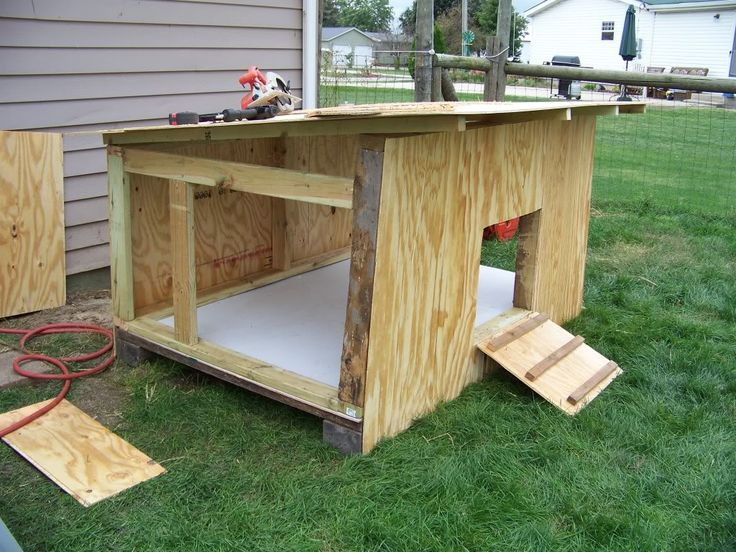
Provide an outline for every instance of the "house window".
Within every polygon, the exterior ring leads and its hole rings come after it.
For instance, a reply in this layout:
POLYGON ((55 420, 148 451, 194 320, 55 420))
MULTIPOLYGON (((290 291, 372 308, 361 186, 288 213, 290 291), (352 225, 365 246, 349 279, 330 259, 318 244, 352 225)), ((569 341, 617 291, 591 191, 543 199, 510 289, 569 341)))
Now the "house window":
POLYGON ((601 27, 602 32, 601 33, 601 40, 610 40, 610 41, 614 40, 614 21, 603 21, 601 27))

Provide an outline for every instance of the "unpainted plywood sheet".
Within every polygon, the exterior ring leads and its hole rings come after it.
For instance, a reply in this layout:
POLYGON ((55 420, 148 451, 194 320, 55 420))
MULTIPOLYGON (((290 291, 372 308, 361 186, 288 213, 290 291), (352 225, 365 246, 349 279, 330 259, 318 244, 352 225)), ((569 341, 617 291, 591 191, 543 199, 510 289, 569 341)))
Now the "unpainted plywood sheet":
POLYGON ((0 317, 13 315, 60 306, 65 303, 63 182, 62 139, 61 134, 0 131, 0 317))
POLYGON ((522 319, 512 326, 503 329, 500 334, 478 344, 478 348, 501 365, 542 397, 568 414, 575 414, 591 401, 616 377, 622 372, 615 364, 583 342, 582 338, 574 336, 544 316, 532 311, 529 316, 522 319), (520 328, 523 335, 514 336, 514 331, 520 328))
MULTIPOLYGON (((164 468, 121 438, 116 435, 69 402, 64 400, 47 414, 6 436, 2 439, 43 473, 84 506, 91 505, 165 472, 164 468)), ((50 401, 45 401, 0 415, 0 427, 6 427, 39 409, 50 401)))

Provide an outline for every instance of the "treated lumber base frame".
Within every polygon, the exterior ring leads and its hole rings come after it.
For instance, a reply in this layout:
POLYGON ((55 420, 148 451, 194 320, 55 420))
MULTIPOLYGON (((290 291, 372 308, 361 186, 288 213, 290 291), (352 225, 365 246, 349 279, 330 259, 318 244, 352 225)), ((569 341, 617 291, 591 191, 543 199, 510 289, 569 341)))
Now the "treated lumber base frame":
POLYGON ((219 379, 318 417, 346 431, 362 434, 362 422, 358 420, 352 420, 285 394, 266 386, 244 379, 194 358, 117 327, 115 331, 115 339, 118 350, 131 351, 135 353, 131 356, 121 358, 128 363, 135 364, 136 359, 147 360, 156 355, 175 361, 219 379))

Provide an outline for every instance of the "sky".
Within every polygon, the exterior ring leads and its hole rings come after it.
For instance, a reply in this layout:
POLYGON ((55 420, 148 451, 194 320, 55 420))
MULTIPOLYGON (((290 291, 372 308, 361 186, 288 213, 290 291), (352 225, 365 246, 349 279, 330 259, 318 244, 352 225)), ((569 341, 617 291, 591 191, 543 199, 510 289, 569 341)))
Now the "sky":
MULTIPOLYGON (((398 25, 398 17, 412 4, 413 0, 388 0, 393 9, 395 25, 398 25)), ((513 0, 512 3, 517 11, 521 12, 527 9, 533 5, 538 3, 542 0, 513 0)))

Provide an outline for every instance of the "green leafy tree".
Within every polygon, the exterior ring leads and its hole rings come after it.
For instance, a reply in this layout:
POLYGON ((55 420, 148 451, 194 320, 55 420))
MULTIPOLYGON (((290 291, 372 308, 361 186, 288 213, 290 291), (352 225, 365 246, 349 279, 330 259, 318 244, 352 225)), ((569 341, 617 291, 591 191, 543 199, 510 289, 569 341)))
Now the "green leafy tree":
MULTIPOLYGON (((495 35, 496 33, 498 6, 498 0, 484 0, 475 15, 476 20, 481 30, 489 35, 495 35)), ((528 24, 528 20, 512 9, 511 30, 509 40, 511 46, 509 54, 515 56, 520 54, 522 45, 521 40, 526 34, 528 24)))
POLYGON ((336 27, 340 26, 340 10, 336 0, 323 0, 322 22, 323 27, 336 27))
POLYGON ((355 27, 364 31, 389 31, 393 18, 393 11, 387 0, 337 0, 337 5, 340 13, 339 18, 340 26, 355 27))
MULTIPOLYGON (((410 7, 405 10, 399 17, 399 21, 402 31, 406 34, 411 35, 415 34, 416 20, 416 0, 415 0, 410 7)), ((462 0, 435 0, 433 9, 435 21, 442 16, 447 14, 454 9, 461 10, 462 0)), ((482 0, 468 0, 468 7, 469 19, 472 19, 473 15, 479 8, 482 0)))

